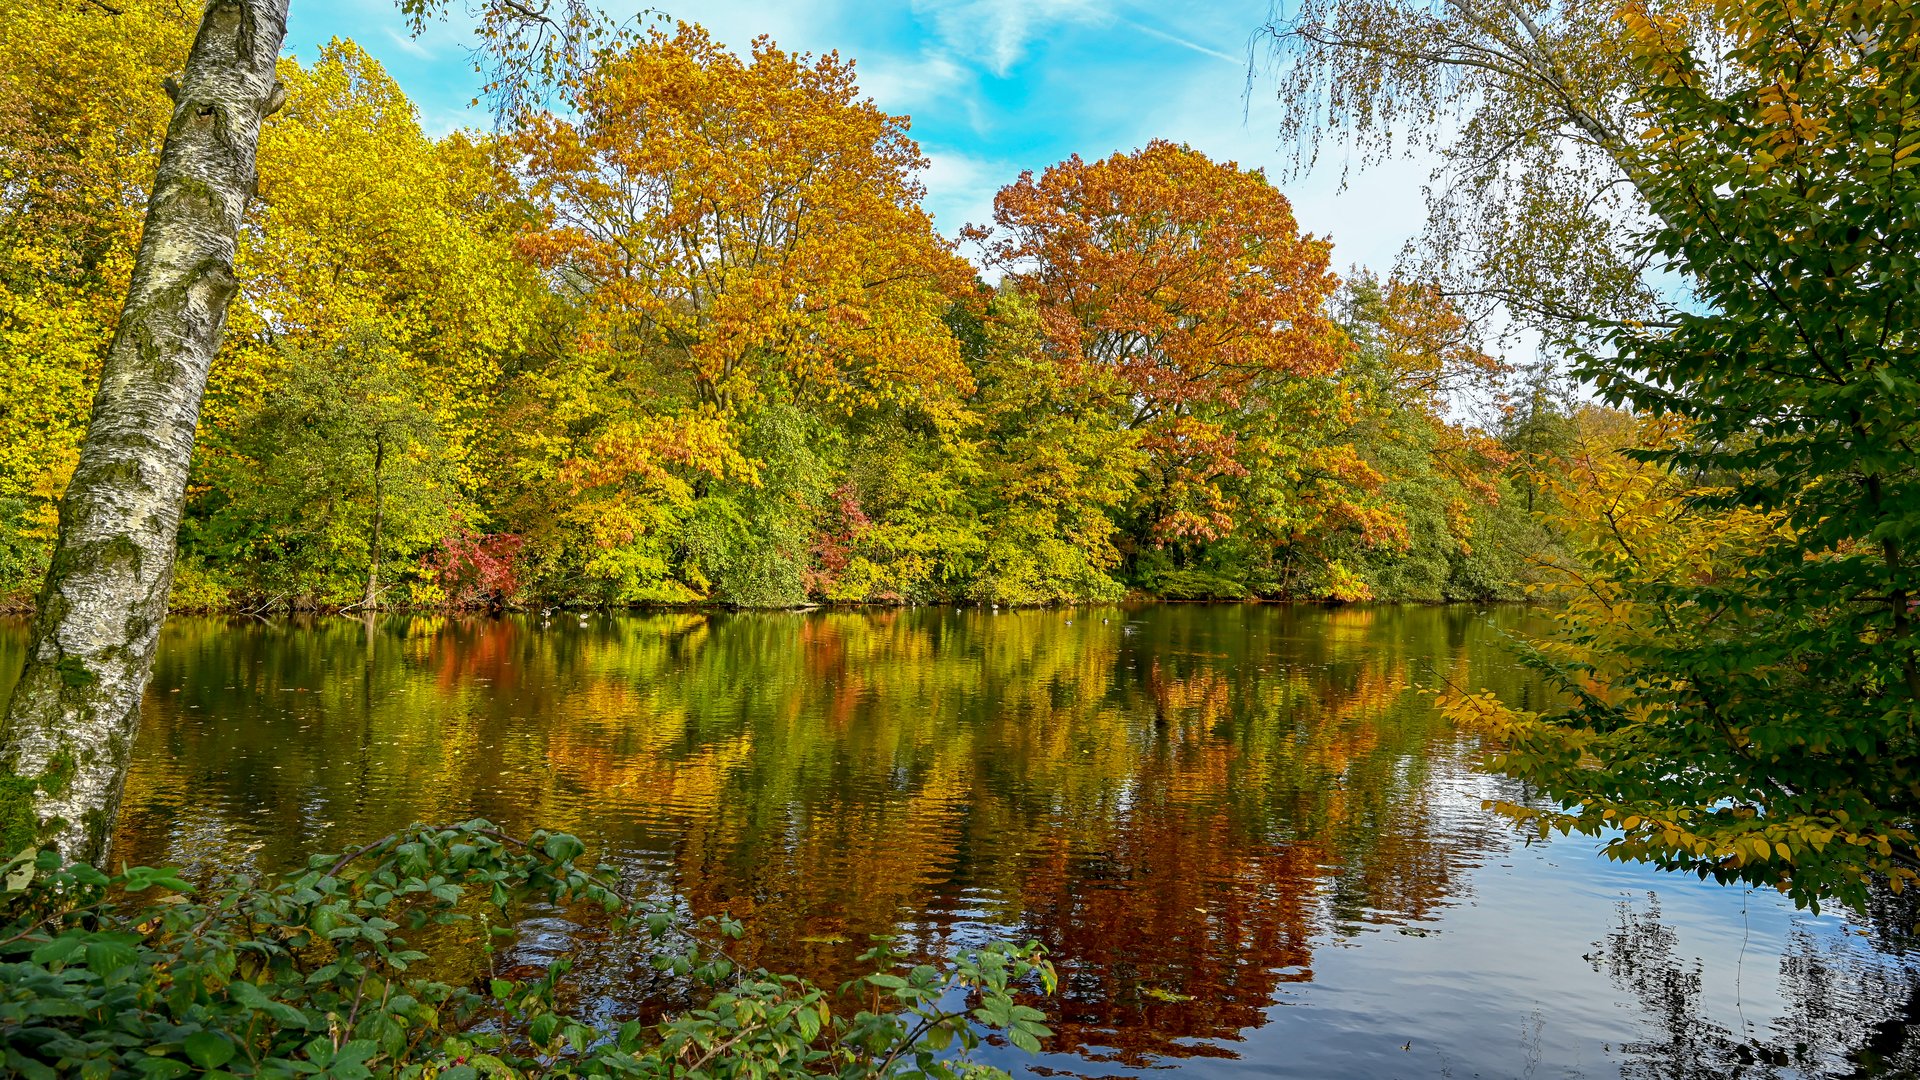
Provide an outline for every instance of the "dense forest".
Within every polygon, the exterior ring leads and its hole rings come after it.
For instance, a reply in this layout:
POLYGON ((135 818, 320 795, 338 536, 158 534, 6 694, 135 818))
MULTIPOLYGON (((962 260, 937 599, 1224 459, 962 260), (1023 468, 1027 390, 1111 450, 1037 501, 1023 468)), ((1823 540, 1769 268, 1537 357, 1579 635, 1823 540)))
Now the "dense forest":
MULTIPOLYGON (((924 159, 907 124, 861 94, 851 61, 786 53, 764 39, 740 57, 695 26, 638 33, 565 82, 552 109, 500 133, 426 134, 414 105, 365 50, 346 40, 280 66, 286 105, 265 124, 225 338, 204 401, 172 595, 175 610, 517 604, 904 602, 1044 603, 1121 597, 1441 600, 1516 597, 1549 541, 1530 513, 1529 465, 1569 444, 1564 391, 1543 371, 1513 371, 1481 350, 1474 323, 1430 285, 1336 268, 1335 223, 1296 222, 1288 201, 1264 174, 1163 142, 1007 179, 991 220, 946 240, 921 206, 924 159)), ((177 3, 134 0, 124 5, 9 3, 0 51, 4 319, 0 350, 12 387, 0 402, 0 602, 23 609, 40 584, 102 359, 114 330, 171 106, 165 87, 196 22, 177 3)))

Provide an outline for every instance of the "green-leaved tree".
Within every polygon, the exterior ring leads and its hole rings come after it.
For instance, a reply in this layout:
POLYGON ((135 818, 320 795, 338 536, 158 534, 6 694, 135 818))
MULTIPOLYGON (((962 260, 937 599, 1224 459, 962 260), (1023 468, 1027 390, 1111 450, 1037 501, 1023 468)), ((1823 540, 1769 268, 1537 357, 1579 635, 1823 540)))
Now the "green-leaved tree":
POLYGON ((1571 515, 1576 553, 1563 628, 1535 656, 1568 690, 1566 707, 1545 714, 1515 713, 1484 698, 1456 699, 1453 710, 1502 736, 1506 768, 1536 784, 1552 806, 1511 808, 1540 824, 1608 836, 1609 852, 1724 880, 1773 885, 1810 904, 1832 896, 1859 903, 1877 878, 1900 890, 1920 875, 1920 567, 1920 245, 1920 10, 1899 0, 1753 0, 1682 15, 1629 5, 1623 23, 1644 88, 1636 98, 1642 126, 1626 159, 1656 226, 1643 240, 1647 252, 1683 274, 1694 300, 1667 328, 1621 326, 1583 360, 1580 372, 1610 398, 1648 415, 1637 451, 1588 455, 1571 515))

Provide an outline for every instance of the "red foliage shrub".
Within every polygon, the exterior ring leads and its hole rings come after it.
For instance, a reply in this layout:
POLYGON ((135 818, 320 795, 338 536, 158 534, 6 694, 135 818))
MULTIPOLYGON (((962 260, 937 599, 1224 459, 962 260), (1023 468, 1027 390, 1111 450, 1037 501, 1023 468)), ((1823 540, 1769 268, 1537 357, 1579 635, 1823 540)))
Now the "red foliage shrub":
POLYGON ((444 593, 446 605, 453 607, 473 607, 503 603, 513 598, 521 588, 517 562, 525 540, 520 535, 508 533, 484 534, 462 527, 423 560, 423 568, 444 593))

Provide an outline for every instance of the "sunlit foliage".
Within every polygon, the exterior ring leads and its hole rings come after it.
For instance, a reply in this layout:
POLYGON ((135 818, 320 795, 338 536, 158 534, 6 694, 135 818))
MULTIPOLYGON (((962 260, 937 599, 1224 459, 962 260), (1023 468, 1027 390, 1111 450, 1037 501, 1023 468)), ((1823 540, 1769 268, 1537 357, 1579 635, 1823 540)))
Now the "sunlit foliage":
POLYGON ((140 4, 120 17, 89 3, 25 0, 0 5, 0 363, 7 375, 0 397, 0 548, 0 605, 36 588, 53 535, 55 503, 74 467, 97 374, 124 300, 146 199, 171 107, 159 80, 183 58, 194 27, 191 14, 170 4, 140 4))
POLYGON ((667 377, 685 381, 698 401, 732 413, 771 398, 844 407, 934 398, 965 381, 954 343, 941 321, 949 294, 968 279, 918 206, 923 159, 902 118, 889 116, 858 95, 849 63, 782 52, 763 38, 744 62, 697 27, 683 25, 671 36, 658 33, 594 67, 575 92, 576 120, 539 116, 523 136, 534 193, 554 216, 551 228, 526 242, 533 254, 582 291, 601 347, 615 353, 652 355, 667 377))
POLYGON ((1138 508, 1140 541, 1214 540, 1232 531, 1232 515, 1217 482, 1243 470, 1235 457, 1238 441, 1217 414, 1237 407, 1252 390, 1272 380, 1325 375, 1340 361, 1339 339, 1323 309, 1336 281, 1328 267, 1328 243, 1299 233, 1288 201, 1259 174, 1164 141, 1090 164, 1076 157, 1008 186, 996 197, 993 229, 971 228, 987 266, 1002 271, 1007 284, 1031 296, 1038 310, 1043 356, 1120 426, 1135 433, 1151 462, 1138 508))
MULTIPOLYGON (((345 40, 280 64, 288 101, 266 124, 224 355, 210 377, 174 595, 176 607, 543 603, 1057 602, 1114 599, 1136 589, 1182 598, 1433 598, 1512 594, 1517 564, 1473 555, 1537 539, 1501 514, 1505 453, 1454 414, 1464 403, 1495 400, 1498 379, 1455 303, 1426 287, 1357 275, 1342 293, 1325 238, 1301 232, 1286 198, 1260 174, 1165 142, 1016 179, 998 197, 995 222, 969 233, 993 285, 982 281, 923 209, 925 157, 900 118, 862 96, 849 60, 785 52, 764 38, 737 56, 696 25, 614 24, 575 4, 556 2, 491 15, 479 32, 525 64, 501 134, 427 135, 411 102, 367 51, 345 40), (484 552, 486 590, 453 572, 484 552)), ((23 605, 41 574, 99 356, 111 329, 168 107, 163 85, 192 26, 162 0, 106 5, 26 5, 0 31, 0 76, 9 81, 5 244, 14 270, 0 341, 24 385, 0 402, 0 604, 23 605)), ((422 21, 442 5, 407 6, 422 21)))

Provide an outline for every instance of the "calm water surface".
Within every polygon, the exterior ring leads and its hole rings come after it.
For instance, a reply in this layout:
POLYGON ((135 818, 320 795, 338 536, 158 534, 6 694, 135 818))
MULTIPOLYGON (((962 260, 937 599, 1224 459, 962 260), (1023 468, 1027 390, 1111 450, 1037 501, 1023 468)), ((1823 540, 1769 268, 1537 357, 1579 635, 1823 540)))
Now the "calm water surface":
MULTIPOLYGON (((941 609, 795 614, 686 614, 495 621, 410 617, 289 623, 175 619, 165 634, 115 844, 116 859, 194 869, 283 868, 417 820, 495 819, 518 831, 543 826, 576 832, 638 890, 679 897, 695 912, 744 918, 748 960, 832 984, 854 973, 870 934, 895 934, 928 955, 1003 936, 1044 940, 1063 972, 1048 1055, 993 1057, 1014 1071, 1111 1077, 1172 1068, 1202 1076, 1395 1077, 1724 1077, 1902 1075, 1920 1058, 1915 977, 1846 919, 1797 913, 1773 895, 1701 884, 1599 860, 1589 839, 1527 844, 1481 803, 1525 794, 1476 768, 1480 750, 1435 717, 1421 691, 1444 681, 1492 688, 1521 705, 1539 692, 1499 644, 1530 615, 1468 608, 1165 606, 995 613, 941 609)), ((564 920, 542 920, 519 949, 523 964, 591 945, 564 920)), ((593 1008, 620 1011, 628 966, 596 966, 593 1008)), ((0 624, 0 679, 16 673, 25 628, 0 624)))

